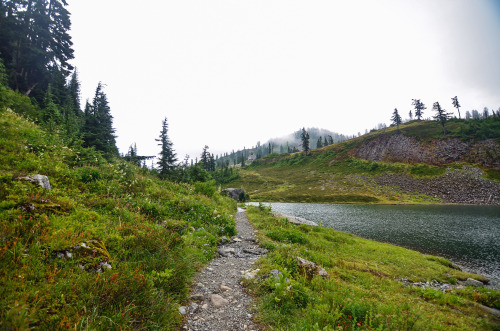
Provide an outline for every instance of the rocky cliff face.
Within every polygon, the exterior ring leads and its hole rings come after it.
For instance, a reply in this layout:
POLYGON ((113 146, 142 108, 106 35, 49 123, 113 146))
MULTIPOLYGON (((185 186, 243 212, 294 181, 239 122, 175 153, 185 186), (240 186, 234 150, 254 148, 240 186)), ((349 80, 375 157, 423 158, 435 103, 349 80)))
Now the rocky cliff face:
POLYGON ((406 163, 423 163, 435 165, 445 165, 454 162, 464 162, 476 164, 486 168, 500 169, 500 145, 493 139, 476 142, 463 142, 456 138, 444 139, 436 139, 429 142, 422 141, 414 137, 410 137, 400 134, 388 135, 378 137, 353 150, 350 155, 362 159, 373 161, 399 162, 406 163))

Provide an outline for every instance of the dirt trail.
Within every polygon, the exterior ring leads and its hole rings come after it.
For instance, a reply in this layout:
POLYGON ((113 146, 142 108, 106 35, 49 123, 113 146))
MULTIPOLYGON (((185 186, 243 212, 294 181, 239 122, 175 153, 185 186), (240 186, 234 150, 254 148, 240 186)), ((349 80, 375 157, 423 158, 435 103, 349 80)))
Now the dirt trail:
POLYGON ((186 322, 182 329, 189 330, 259 330, 252 319, 252 299, 246 293, 240 281, 245 272, 254 269, 254 262, 266 252, 257 245, 256 232, 248 220, 244 209, 238 208, 236 219, 237 235, 218 247, 219 254, 212 262, 199 273, 195 280, 189 305, 180 309, 186 316, 186 322))

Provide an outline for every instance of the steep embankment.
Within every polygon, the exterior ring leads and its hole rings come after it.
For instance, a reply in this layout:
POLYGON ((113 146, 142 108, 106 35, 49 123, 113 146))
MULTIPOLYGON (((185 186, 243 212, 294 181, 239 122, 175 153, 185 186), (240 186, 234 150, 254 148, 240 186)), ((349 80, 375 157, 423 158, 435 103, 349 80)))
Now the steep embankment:
POLYGON ((220 235, 235 235, 234 214, 236 210, 235 202, 216 193, 210 197, 200 194, 193 186, 162 181, 146 171, 121 160, 108 163, 95 151, 77 146, 69 148, 55 135, 47 133, 34 124, 8 110, 0 109, 0 328, 8 330, 41 329, 89 329, 93 330, 126 329, 178 329, 182 318, 177 309, 187 297, 187 291, 194 273, 201 265, 214 256, 220 235), (51 186, 40 186, 36 178, 41 178, 51 186))
POLYGON ((428 121, 414 122, 401 127, 401 133, 397 133, 395 128, 378 131, 341 143, 314 150, 307 156, 302 153, 272 155, 257 161, 242 171, 239 179, 226 186, 245 188, 253 199, 263 201, 360 203, 437 203, 500 204, 500 151, 499 136, 500 119, 494 118, 485 120, 469 121, 455 121, 449 124, 449 134, 444 138, 437 123, 428 121))

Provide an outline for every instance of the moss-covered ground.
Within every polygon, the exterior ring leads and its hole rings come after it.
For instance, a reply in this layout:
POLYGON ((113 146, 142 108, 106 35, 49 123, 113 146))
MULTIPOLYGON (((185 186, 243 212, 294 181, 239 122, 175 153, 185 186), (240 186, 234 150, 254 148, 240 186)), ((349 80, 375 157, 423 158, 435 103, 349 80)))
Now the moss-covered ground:
POLYGON ((274 218, 268 207, 248 207, 247 214, 250 220, 259 231, 260 245, 270 250, 268 255, 258 261, 258 277, 247 284, 256 297, 258 308, 258 319, 264 325, 272 329, 301 330, 449 330, 496 329, 500 321, 479 308, 478 304, 500 308, 500 291, 470 287, 443 292, 435 289, 407 286, 400 280, 404 278, 412 282, 436 281, 454 284, 469 277, 481 280, 481 276, 468 274, 458 270, 446 259, 427 255, 396 246, 363 239, 353 235, 326 228, 291 224, 284 218, 274 218), (300 271, 296 257, 307 259, 325 268, 329 275, 328 280, 319 276, 309 277, 300 271), (274 268, 283 274, 278 277, 262 278, 274 268))

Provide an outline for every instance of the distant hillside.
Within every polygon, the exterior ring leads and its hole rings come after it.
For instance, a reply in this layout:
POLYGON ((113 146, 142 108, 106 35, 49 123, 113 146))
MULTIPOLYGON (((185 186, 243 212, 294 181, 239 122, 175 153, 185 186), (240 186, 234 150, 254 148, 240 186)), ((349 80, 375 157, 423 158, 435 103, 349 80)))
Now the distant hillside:
POLYGON ((240 178, 225 186, 244 187, 253 199, 263 201, 297 201, 351 203, 439 203, 500 204, 500 117, 491 117, 486 119, 464 120, 452 120, 447 123, 448 134, 444 136, 438 123, 431 121, 413 121, 400 127, 402 133, 397 133, 395 127, 386 128, 343 142, 312 150, 311 155, 305 156, 302 152, 268 156, 255 162, 240 172, 240 178))
MULTIPOLYGON (((270 154, 294 153, 302 150, 302 145, 300 137, 301 133, 300 129, 288 135, 272 138, 265 142, 266 143, 257 142, 256 146, 226 153, 217 158, 217 163, 218 167, 222 167, 231 165, 235 166, 240 164, 262 158, 270 154)), ((349 139, 349 137, 342 134, 336 133, 326 129, 316 128, 307 128, 306 131, 308 132, 310 139, 310 148, 316 148, 319 139, 321 138, 322 146, 324 146, 345 141, 349 139)))

